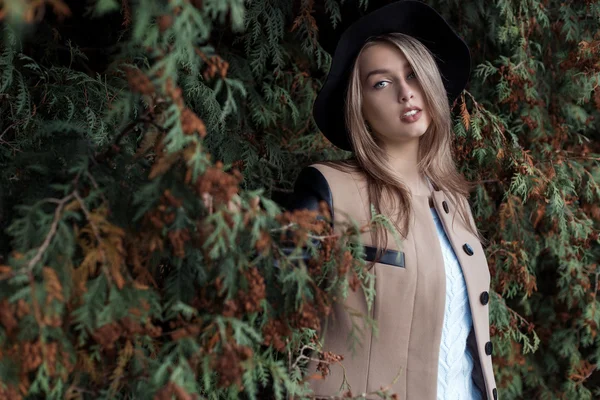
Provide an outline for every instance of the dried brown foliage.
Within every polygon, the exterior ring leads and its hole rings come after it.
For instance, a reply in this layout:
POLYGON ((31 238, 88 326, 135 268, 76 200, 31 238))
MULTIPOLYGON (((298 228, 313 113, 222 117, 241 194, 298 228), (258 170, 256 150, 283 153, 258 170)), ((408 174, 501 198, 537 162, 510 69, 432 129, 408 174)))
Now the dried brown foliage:
POLYGON ((15 4, 11 2, 4 2, 0 3, 0 21, 12 14, 22 13, 19 16, 24 22, 30 24, 40 22, 44 17, 48 5, 51 8, 60 21, 71 15, 71 9, 61 0, 23 0, 21 5, 12 10, 11 6, 15 4))
POLYGON ((320 361, 317 366, 317 371, 321 373, 322 377, 324 378, 329 375, 330 371, 330 365, 336 363, 342 362, 344 358, 343 355, 340 355, 327 351, 319 353, 319 359, 320 361))
POLYGON ((218 374, 219 378, 218 382, 221 387, 229 387, 236 384, 239 388, 242 385, 241 378, 244 371, 241 363, 246 360, 252 357, 253 353, 252 349, 248 347, 239 345, 235 343, 226 343, 220 353, 213 353, 212 363, 212 367, 218 374))

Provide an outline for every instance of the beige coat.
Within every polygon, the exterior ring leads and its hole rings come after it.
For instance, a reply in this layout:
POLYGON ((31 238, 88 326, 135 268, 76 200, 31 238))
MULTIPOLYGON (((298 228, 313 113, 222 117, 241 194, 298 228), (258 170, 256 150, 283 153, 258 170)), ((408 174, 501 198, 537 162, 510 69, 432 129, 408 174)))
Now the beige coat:
MULTIPOLYGON (((375 391, 388 386, 402 400, 436 400, 437 386, 438 362, 445 303, 445 273, 443 257, 436 227, 429 208, 431 199, 461 266, 466 283, 474 327, 467 342, 473 350, 474 365, 473 378, 488 400, 498 399, 492 365, 488 307, 490 279, 487 261, 482 246, 476 237, 466 229, 458 212, 453 220, 453 205, 442 191, 432 190, 432 196, 414 196, 412 200, 413 212, 409 235, 402 243, 402 249, 396 248, 393 238, 388 240, 388 248, 404 252, 405 259, 404 268, 380 263, 374 265, 376 296, 370 316, 378 323, 379 334, 376 338, 369 329, 364 329, 364 339, 353 357, 347 347, 347 338, 353 322, 347 311, 348 306, 364 315, 368 312, 365 297, 360 289, 355 292, 350 291, 344 304, 335 304, 323 336, 324 350, 344 355, 343 365, 353 396, 375 391), (396 383, 391 383, 399 373, 396 383)), ((329 184, 333 201, 334 229, 338 229, 345 213, 363 225, 370 215, 365 181, 359 174, 349 174, 321 164, 312 165, 321 172, 329 184)), ((329 376, 323 380, 311 380, 310 384, 317 396, 342 395, 339 391, 343 378, 343 368, 332 363, 329 376)), ((363 244, 373 246, 370 234, 362 234, 363 244)), ((315 363, 309 366, 311 375, 315 370, 315 363)), ((471 211, 467 204, 471 220, 471 211)))

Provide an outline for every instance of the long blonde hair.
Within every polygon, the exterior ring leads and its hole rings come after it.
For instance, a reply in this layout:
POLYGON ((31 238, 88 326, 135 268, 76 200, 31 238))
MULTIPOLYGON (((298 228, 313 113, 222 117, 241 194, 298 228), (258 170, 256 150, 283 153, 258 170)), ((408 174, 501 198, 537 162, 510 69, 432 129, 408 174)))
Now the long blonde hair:
MULTIPOLYGON (((433 56, 426 47, 413 37, 398 33, 389 33, 370 39, 365 43, 354 62, 347 87, 345 107, 345 118, 354 152, 353 158, 339 162, 325 163, 335 168, 363 174, 366 178, 369 201, 374 206, 377 213, 382 213, 390 217, 401 236, 406 238, 409 228, 409 218, 412 213, 409 190, 400 180, 396 178, 385 153, 367 127, 362 111, 363 98, 358 59, 364 50, 378 43, 388 43, 396 47, 402 52, 413 69, 423 90, 427 109, 431 116, 432 122, 420 139, 418 169, 428 177, 436 190, 444 190, 456 213, 458 211, 469 230, 481 241, 486 241, 471 222, 466 208, 471 185, 457 169, 452 156, 451 147, 453 135, 450 109, 446 92, 440 73, 433 56), (395 221, 389 210, 382 212, 382 200, 387 200, 384 204, 389 204, 398 210, 395 221)), ((388 235, 383 235, 380 229, 373 229, 370 234, 379 251, 377 257, 387 248, 388 235)))

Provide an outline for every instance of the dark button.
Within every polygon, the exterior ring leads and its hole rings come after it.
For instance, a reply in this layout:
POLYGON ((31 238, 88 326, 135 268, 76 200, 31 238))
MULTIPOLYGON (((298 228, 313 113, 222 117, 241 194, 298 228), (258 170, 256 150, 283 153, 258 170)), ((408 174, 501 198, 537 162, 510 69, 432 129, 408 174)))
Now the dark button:
POLYGON ((493 396, 494 400, 497 400, 497 390, 495 387, 493 390, 493 396))
POLYGON ((493 346, 491 341, 489 342, 487 342, 485 346, 485 351, 487 355, 491 355, 493 350, 493 346))
POLYGON ((471 246, 467 243, 463 245, 463 249, 467 255, 471 256, 475 253, 474 252, 471 246))
POLYGON ((487 291, 483 291, 480 296, 480 300, 483 305, 486 305, 488 303, 489 299, 489 294, 487 291))
POLYGON ((448 205, 446 201, 443 201, 442 203, 444 211, 448 214, 449 213, 449 209, 448 205))

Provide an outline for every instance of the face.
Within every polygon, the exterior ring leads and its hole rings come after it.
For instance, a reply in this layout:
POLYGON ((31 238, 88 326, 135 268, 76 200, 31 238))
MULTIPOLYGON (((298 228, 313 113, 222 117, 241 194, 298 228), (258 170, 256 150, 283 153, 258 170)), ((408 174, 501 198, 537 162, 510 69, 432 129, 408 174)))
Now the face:
POLYGON ((425 133, 431 122, 431 117, 426 107, 424 95, 420 84, 405 56, 399 49, 390 44, 384 43, 378 43, 364 50, 358 60, 363 96, 362 112, 365 119, 371 127, 374 135, 384 143, 396 143, 417 140, 425 133))

